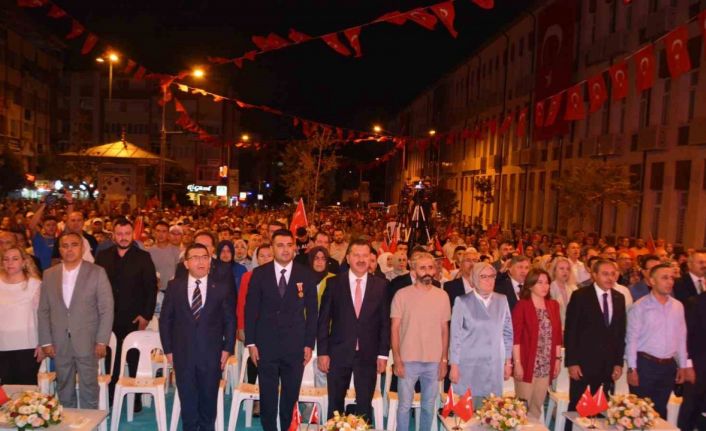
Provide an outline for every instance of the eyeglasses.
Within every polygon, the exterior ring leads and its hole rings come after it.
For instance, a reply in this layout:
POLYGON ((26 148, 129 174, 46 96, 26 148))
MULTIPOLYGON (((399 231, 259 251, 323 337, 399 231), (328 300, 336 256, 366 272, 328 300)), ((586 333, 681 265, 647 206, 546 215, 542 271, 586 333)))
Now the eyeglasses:
POLYGON ((187 260, 194 261, 206 261, 210 259, 210 256, 208 255, 195 255, 188 257, 187 260))
POLYGON ((492 274, 488 275, 484 274, 479 275, 479 277, 482 280, 494 279, 496 278, 496 274, 492 274))

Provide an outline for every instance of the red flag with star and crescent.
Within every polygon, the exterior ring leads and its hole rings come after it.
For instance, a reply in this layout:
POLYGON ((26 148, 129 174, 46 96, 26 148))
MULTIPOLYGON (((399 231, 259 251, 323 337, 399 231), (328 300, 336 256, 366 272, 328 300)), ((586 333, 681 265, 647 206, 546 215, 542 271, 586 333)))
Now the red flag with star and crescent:
POLYGON ((294 406, 292 414, 292 418, 289 426, 288 431, 298 431, 300 424, 301 426, 302 419, 301 421, 301 416, 298 405, 298 401, 294 406))
POLYGON ((290 225, 290 230, 295 236, 297 227, 308 227, 308 223, 305 210, 304 203, 301 197, 298 203, 290 225))
POLYGON ((454 5, 452 0, 430 6, 430 9, 434 12, 441 22, 447 29, 454 39, 458 36, 458 32, 454 29, 455 10, 454 5))
POLYGON ((598 391, 593 395, 594 402, 596 406, 596 414, 603 412, 609 409, 608 403, 606 395, 603 389, 603 385, 601 385, 598 391))
POLYGON ((588 79, 589 100, 589 112, 593 113, 600 109, 607 99, 608 98, 606 85, 603 77, 602 73, 600 73, 588 79))
POLYGON ((678 27, 666 35, 664 39, 664 44, 667 63, 671 76, 675 78, 691 70, 691 62, 687 48, 688 34, 687 26, 683 25, 678 27))
POLYGON ((473 402, 470 387, 454 406, 454 413, 465 422, 469 422, 473 415, 473 402))
POLYGON ((559 110, 560 109, 563 92, 550 97, 544 126, 548 127, 554 124, 558 116, 559 110))
POLYGON ((9 397, 8 396, 4 390, 2 386, 0 386, 0 406, 2 406, 5 402, 9 401, 9 397))
POLYGON ((578 84, 567 90, 566 110, 564 117, 565 120, 573 121, 583 119, 586 115, 583 97, 583 91, 582 84, 578 84))
POLYGON ((654 83, 655 73, 655 63, 656 63, 654 51, 654 47, 651 43, 635 53, 634 58, 636 73, 636 86, 639 91, 643 91, 652 87, 654 83))
POLYGON ((454 395, 452 385, 449 385, 449 389, 447 394, 447 398, 442 408, 441 415, 443 418, 447 418, 449 415, 454 409, 454 395))
POLYGON ((317 424, 317 426, 320 422, 320 419, 318 411, 318 404, 314 402, 308 422, 308 424, 317 424))
POLYGON ((612 88, 612 101, 618 101, 626 97, 628 93, 627 76, 628 73, 626 61, 622 61, 610 67, 609 72, 611 78, 612 88))
POLYGON ((594 399, 590 391, 590 386, 587 386, 584 392, 580 398, 576 406, 576 410, 578 414, 582 417, 588 417, 597 414, 597 407, 594 399))
POLYGON ((544 125, 545 119, 545 101, 544 100, 537 102, 535 105, 535 115, 534 120, 536 128, 537 127, 541 127, 544 125))

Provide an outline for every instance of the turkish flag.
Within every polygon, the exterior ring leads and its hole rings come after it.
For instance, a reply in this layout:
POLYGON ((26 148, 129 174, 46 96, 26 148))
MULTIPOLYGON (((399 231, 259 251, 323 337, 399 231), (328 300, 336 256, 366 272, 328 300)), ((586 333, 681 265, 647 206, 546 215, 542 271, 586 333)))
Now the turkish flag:
POLYGON ((596 406, 596 414, 606 411, 608 408, 608 404, 607 400, 606 395, 603 389, 603 385, 601 385, 598 391, 593 395, 594 402, 596 406))
POLYGON ((127 64, 123 72, 123 73, 128 74, 130 74, 134 69, 137 65, 138 64, 134 61, 130 59, 128 59, 127 64))
POLYGON ((651 232, 649 232, 648 238, 646 242, 646 248, 648 249, 649 253, 654 254, 656 251, 656 245, 653 237, 651 232))
POLYGON ((654 82, 655 72, 655 60, 654 47, 651 43, 635 53, 634 57, 636 73, 636 86, 639 91, 643 91, 652 87, 654 82))
POLYGON ((321 37, 327 45, 340 54, 344 56, 350 56, 351 53, 346 46, 344 46, 335 33, 331 33, 321 37))
POLYGON ((454 27, 455 11, 453 1, 449 1, 430 6, 431 11, 432 10, 454 38, 456 38, 458 34, 454 27))
POLYGON ((511 126, 513 117, 512 111, 506 115, 506 116, 503 121, 500 128, 500 134, 503 135, 508 131, 511 126))
POLYGON ((47 17, 48 16, 55 19, 64 18, 62 17, 68 16, 67 15, 66 11, 65 11, 53 3, 47 13, 47 17))
POLYGON ((535 105, 535 115, 534 122, 536 127, 542 127, 544 124, 545 117, 544 113, 544 109, 545 101, 543 100, 538 102, 535 105))
POLYGON ((343 32, 347 39, 349 43, 355 52, 355 57, 358 58, 362 56, 361 48, 360 43, 360 35, 361 27, 355 27, 344 30, 343 32))
POLYGON ((314 402, 313 406, 309 419, 308 424, 317 424, 317 426, 320 422, 320 419, 318 411, 318 404, 314 402))
POLYGON ((627 63, 623 61, 614 64, 609 70, 612 86, 612 100, 617 101, 626 97, 628 93, 627 76, 628 72, 627 67, 627 63))
POLYGON ((597 407, 593 398, 590 391, 590 386, 587 386, 584 392, 580 398, 576 406, 576 410, 578 414, 582 417, 588 417, 597 414, 597 407))
POLYGON ((133 79, 138 80, 142 80, 147 71, 146 71, 145 67, 141 66, 139 66, 136 72, 133 77, 133 79))
POLYGON ((442 266, 449 271, 450 271, 454 269, 454 265, 453 264, 448 258, 444 252, 438 237, 437 238, 436 236, 434 245, 436 251, 441 253, 443 255, 442 266))
POLYGON ((288 431, 298 431, 299 427, 301 424, 301 415, 298 406, 298 402, 296 402, 293 409, 292 415, 292 419, 289 426, 288 431))
POLYGON ((278 35, 274 33, 270 33, 267 37, 259 36, 253 36, 252 39, 253 43, 262 51, 272 50, 281 48, 290 44, 290 42, 278 35))
POLYGON ((558 115, 560 109, 563 92, 562 92, 550 97, 547 112, 545 123, 544 125, 547 127, 553 125, 558 115))
POLYGON ((492 9, 494 6, 494 0, 473 0, 473 3, 484 9, 492 9))
POLYGON ((472 418, 473 414, 473 402, 470 387, 463 396, 459 400, 454 406, 454 413, 465 422, 467 422, 472 418))
POLYGON ((144 226, 143 217, 141 216, 137 216, 134 223, 133 234, 133 239, 137 241, 141 240, 141 237, 144 230, 144 226))
POLYGON ((429 30, 433 30, 437 22, 437 18, 433 15, 427 12, 422 8, 419 8, 411 11, 407 13, 408 18, 423 27, 429 30))
POLYGON ((525 106, 520 112, 518 118, 518 122, 516 130, 516 136, 519 137, 525 137, 526 135, 527 113, 527 109, 525 106))
POLYGON ((582 84, 578 84, 567 90, 566 110, 564 116, 565 120, 573 121, 583 119, 586 115, 583 97, 583 91, 582 84))
POLYGON ((85 55, 91 52, 97 43, 98 42, 98 38, 95 34, 91 33, 86 37, 83 46, 81 50, 81 54, 85 55))
POLYGON ((397 25, 402 25, 406 22, 408 17, 407 14, 403 14, 398 11, 394 11, 383 15, 375 21, 383 21, 397 25))
POLYGON ((293 215, 292 220, 290 226, 290 231, 295 234, 297 227, 308 227, 308 223, 305 210, 304 204, 302 198, 300 198, 296 209, 293 215))
POLYGON ((312 39, 311 38, 310 36, 291 28, 289 31, 288 37, 292 42, 299 43, 312 39))
POLYGON ((687 48, 688 34, 687 25, 683 25, 676 28, 665 36, 664 41, 665 53, 667 57, 667 62, 671 76, 675 78, 691 70, 691 62, 687 48))
POLYGON ((441 416, 446 419, 449 415, 454 409, 454 395, 452 385, 449 385, 449 390, 448 390, 446 402, 445 402, 442 407, 441 416))
POLYGON ((608 97, 606 85, 601 71, 601 73, 592 77, 587 80, 588 84, 589 96, 589 111, 593 113, 600 109, 608 97))
POLYGON ((82 24, 75 20, 72 20, 72 26, 70 32, 64 37, 69 40, 76 38, 82 34, 85 30, 85 28, 82 24))

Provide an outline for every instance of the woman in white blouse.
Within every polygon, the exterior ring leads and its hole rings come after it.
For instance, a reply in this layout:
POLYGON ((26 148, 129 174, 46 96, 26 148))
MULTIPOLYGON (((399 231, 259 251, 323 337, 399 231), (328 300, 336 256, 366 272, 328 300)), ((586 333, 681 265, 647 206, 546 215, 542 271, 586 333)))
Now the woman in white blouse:
POLYGON ((573 292, 577 289, 577 285, 574 276, 571 263, 566 257, 558 256, 550 263, 549 272, 552 280, 550 287, 550 296, 559 303, 562 328, 564 327, 566 308, 573 292))
POLYGON ((42 350, 38 346, 37 319, 37 310, 39 302, 41 281, 39 273, 33 261, 22 248, 12 247, 5 251, 0 253, 0 314, 3 322, 0 326, 0 384, 36 384, 36 378, 39 365, 43 358, 42 350))

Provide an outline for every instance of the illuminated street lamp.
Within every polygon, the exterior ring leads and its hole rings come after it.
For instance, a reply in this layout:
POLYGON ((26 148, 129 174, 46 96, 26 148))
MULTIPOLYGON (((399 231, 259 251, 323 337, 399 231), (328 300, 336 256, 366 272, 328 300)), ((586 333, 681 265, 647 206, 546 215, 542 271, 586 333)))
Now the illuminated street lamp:
POLYGON ((430 135, 428 136, 434 136, 436 135, 436 131, 434 129, 430 129, 432 130, 429 130, 428 134, 430 135))
POLYGON ((96 60, 97 62, 102 64, 107 62, 109 66, 109 78, 108 97, 109 105, 112 101, 112 92, 113 70, 113 64, 119 62, 119 56, 114 52, 108 52, 102 57, 98 57, 96 60))
POLYGON ((250 136, 249 135, 244 133, 243 135, 242 133, 241 140, 243 142, 248 142, 250 140, 250 136))
POLYGON ((382 130, 383 130, 381 126, 376 124, 376 125, 373 126, 373 131, 378 134, 382 132, 382 130))

